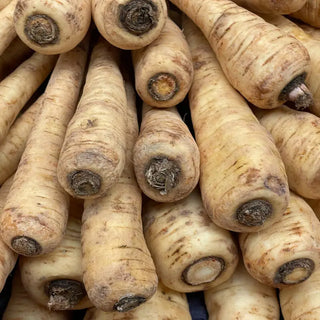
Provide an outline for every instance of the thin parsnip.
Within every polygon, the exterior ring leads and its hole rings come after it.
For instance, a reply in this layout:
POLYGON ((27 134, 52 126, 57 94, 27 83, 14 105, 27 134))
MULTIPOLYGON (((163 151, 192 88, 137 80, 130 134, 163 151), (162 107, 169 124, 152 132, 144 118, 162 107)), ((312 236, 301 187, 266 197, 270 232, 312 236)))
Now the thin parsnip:
POLYGON ((142 119, 138 138, 134 145, 133 156, 134 168, 137 181, 143 193, 153 200, 160 202, 171 202, 179 200, 191 193, 198 183, 200 172, 200 157, 198 147, 188 127, 181 117, 176 107, 166 108, 153 108, 144 103, 142 109, 142 119))
POLYGON ((189 95, 189 102, 192 120, 196 141, 200 151, 200 188, 205 209, 212 220, 218 225, 226 229, 238 232, 244 231, 249 232, 262 229, 281 217, 288 204, 289 191, 287 178, 283 162, 271 136, 259 122, 244 99, 228 82, 208 42, 193 22, 186 17, 183 24, 184 30, 192 53, 195 72, 194 79, 189 95))
POLYGON ((320 1, 318 0, 307 0, 305 4, 302 8, 297 11, 290 14, 290 16, 300 20, 312 26, 319 28, 320 26, 320 1))
POLYGON ((210 44, 226 76, 234 88, 238 90, 248 101, 259 107, 269 109, 281 106, 285 101, 292 101, 297 109, 305 109, 313 103, 312 96, 304 81, 310 67, 310 57, 306 49, 297 39, 284 33, 276 27, 266 22, 260 17, 230 0, 218 0, 214 1, 208 0, 199 1, 179 0, 170 0, 200 28, 210 44))
POLYGON ((158 203, 151 200, 147 200, 143 207, 143 222, 145 239, 156 267, 157 273, 162 283, 173 290, 180 292, 192 292, 204 290, 216 286, 225 281, 233 274, 238 262, 238 251, 237 246, 230 232, 217 226, 211 221, 203 207, 199 190, 195 189, 189 196, 182 200, 171 203, 158 203))
POLYGON ((137 307, 150 299, 155 293, 158 283, 158 279, 154 264, 144 238, 141 218, 142 202, 142 194, 136 182, 132 162, 132 149, 138 134, 138 125, 135 102, 135 93, 132 84, 126 82, 127 98, 128 103, 127 112, 127 135, 126 164, 118 181, 108 191, 106 195, 97 199, 85 199, 82 220, 82 258, 83 280, 89 298, 95 307, 107 312, 111 311, 126 312, 137 307))
POLYGON ((269 286, 280 288, 297 284, 307 280, 312 274, 316 270, 320 267, 320 236, 318 230, 320 230, 320 222, 310 206, 303 198, 291 192, 290 199, 288 207, 279 220, 264 230, 254 233, 239 233, 239 243, 245 266, 250 275, 257 280, 269 286))
POLYGON ((38 114, 36 122, 31 131, 24 151, 15 174, 13 184, 7 199, 3 213, 0 218, 1 223, 0 231, 4 240, 13 250, 22 255, 35 256, 52 251, 61 242, 66 227, 68 214, 69 196, 60 185, 57 178, 57 164, 67 125, 75 110, 83 81, 89 45, 89 39, 87 38, 72 50, 60 55, 45 90, 41 108, 38 114))
POLYGON ((6 137, 2 143, 0 143, 0 185, 13 174, 16 170, 19 164, 19 162, 24 151, 29 135, 36 120, 37 115, 40 110, 43 96, 40 96, 28 109, 24 111, 22 115, 18 117, 11 127, 6 137))
POLYGON ((186 97, 191 85, 193 77, 193 66, 190 51, 182 30, 168 17, 167 20, 158 38, 148 45, 141 49, 131 51, 134 69, 135 79, 135 88, 141 99, 147 104, 154 107, 170 107, 178 105, 186 97))
POLYGON ((98 0, 92 0, 92 16, 95 24, 101 35, 109 42, 113 45, 122 49, 133 50, 141 48, 149 44, 158 37, 167 19, 167 7, 166 0, 106 0, 102 1, 98 0))
POLYGON ((101 36, 93 49, 83 91, 76 110, 68 126, 59 158, 57 172, 58 180, 63 187, 71 196, 84 199, 101 197, 119 178, 125 165, 126 135, 126 124, 127 104, 123 78, 119 68, 121 57, 120 50, 112 46, 101 36))
POLYGON ((16 33, 25 44, 37 52, 50 55, 64 53, 74 48, 83 40, 89 29, 91 21, 91 0, 80 0, 74 1, 64 0, 56 1, 52 0, 46 1, 36 0, 18 0, 14 12, 13 17, 14 25, 16 33))

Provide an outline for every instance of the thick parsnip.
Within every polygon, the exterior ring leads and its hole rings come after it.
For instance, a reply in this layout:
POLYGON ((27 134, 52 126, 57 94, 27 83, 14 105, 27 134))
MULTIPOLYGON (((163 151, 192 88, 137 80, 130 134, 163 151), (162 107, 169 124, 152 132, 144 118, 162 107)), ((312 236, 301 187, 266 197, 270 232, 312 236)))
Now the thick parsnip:
POLYGON ((95 199, 84 199, 84 210, 82 218, 82 257, 83 279, 89 298, 96 307, 104 311, 113 311, 126 312, 148 301, 156 291, 158 280, 154 264, 144 238, 141 218, 142 202, 142 195, 135 179, 132 162, 132 150, 138 134, 138 124, 135 103, 135 94, 132 86, 127 84, 127 134, 126 164, 119 181, 110 188, 105 196, 95 199))
POLYGON ((64 53, 76 47, 84 38, 89 29, 91 20, 91 0, 76 0, 78 1, 62 0, 59 1, 51 0, 44 1, 40 0, 18 0, 14 11, 13 20, 16 33, 25 44, 37 52, 50 55, 64 53))
POLYGON ((270 132, 279 151, 282 159, 284 163, 288 179, 290 189, 294 191, 298 194, 306 198, 316 199, 320 199, 320 118, 312 113, 294 110, 288 107, 284 106, 273 110, 256 110, 257 117, 262 125, 270 132))
POLYGON ((233 320, 237 319, 254 320, 280 320, 280 309, 277 296, 277 292, 274 288, 264 285, 250 276, 247 272, 241 261, 230 279, 218 286, 205 291, 204 292, 205 303, 208 311, 209 320, 233 320))
POLYGON ((320 267, 320 222, 311 208, 303 198, 291 192, 290 197, 290 201, 287 209, 283 214, 281 219, 270 226, 266 229, 255 233, 239 233, 239 242, 243 257, 244 263, 250 275, 262 283, 273 287, 280 288, 293 285, 304 281, 309 278, 312 273, 320 267))
POLYGON ((13 124, 10 129, 4 141, 0 145, 0 185, 15 172, 19 164, 19 162, 24 151, 29 135, 36 120, 37 115, 41 107, 42 99, 41 95, 13 124))
POLYGON ((112 46, 101 36, 93 49, 84 87, 79 104, 73 117, 69 123, 60 155, 57 170, 58 180, 63 187, 71 196, 79 198, 96 198, 102 196, 119 178, 125 165, 126 137, 126 122, 127 104, 123 78, 119 68, 120 58, 120 50, 112 46))
POLYGON ((54 67, 57 60, 57 56, 53 56, 43 55, 35 52, 29 58, 19 65, 16 69, 0 82, 0 142, 2 142, 6 136, 11 126, 19 113, 31 97, 45 80, 54 67))
POLYGON ((142 119, 138 138, 134 146, 133 155, 134 169, 138 184, 145 195, 154 200, 160 202, 172 202, 182 199, 192 192, 198 183, 200 172, 200 157, 198 147, 188 127, 184 122, 178 112, 176 107, 166 108, 153 108, 143 103, 142 114, 142 119))
POLYGON ((88 52, 88 37, 84 42, 68 52, 60 55, 56 65, 45 90, 41 108, 38 114, 36 122, 29 136, 26 147, 22 156, 0 220, 1 222, 0 231, 4 241, 15 251, 21 255, 34 256, 50 252, 59 244, 63 237, 67 222, 69 201, 68 195, 59 184, 56 173, 58 160, 67 125, 73 115, 80 92, 83 80, 88 52))
POLYGON ((101 35, 109 42, 113 45, 122 49, 132 50, 141 48, 149 44, 159 36, 167 18, 167 9, 166 0, 92 0, 92 16, 95 24, 101 35))
POLYGON ((289 194, 287 178, 283 162, 270 134, 259 122, 242 96, 234 90, 226 79, 214 54, 207 41, 192 21, 186 18, 183 24, 184 30, 192 53, 195 72, 194 79, 189 95, 190 110, 197 144, 200 151, 201 166, 200 173, 200 187, 204 206, 211 219, 218 225, 226 229, 238 232, 247 232, 256 231, 265 227, 280 218, 287 206, 289 194))
POLYGON ((305 4, 302 8, 297 11, 290 14, 290 16, 298 19, 312 26, 319 28, 320 26, 320 1, 318 0, 307 0, 305 4))
POLYGON ((225 281, 233 274, 238 262, 238 250, 234 240, 230 232, 215 225, 209 218, 203 207, 200 194, 197 188, 189 196, 182 200, 171 203, 159 203, 149 200, 144 204, 143 211, 143 222, 145 238, 155 264, 160 281, 169 288, 179 292, 193 292, 207 289, 216 286, 225 281))
POLYGON ((210 44, 217 57, 226 76, 230 82, 248 101, 259 107, 269 109, 281 106, 286 101, 293 101, 297 109, 303 109, 308 107, 313 103, 312 96, 304 82, 307 73, 310 67, 310 57, 306 49, 297 39, 284 33, 276 27, 266 22, 262 18, 229 0, 206 0, 200 1, 178 0, 170 0, 182 11, 200 28, 210 44))
POLYGON ((156 293, 144 304, 130 311, 121 313, 115 311, 111 312, 105 312, 96 308, 92 308, 88 309, 83 320, 124 320, 128 319, 133 320, 147 320, 145 319, 160 320, 168 319, 173 320, 191 320, 191 316, 187 299, 186 294, 177 292, 166 287, 160 282, 159 282, 156 293))
POLYGON ((193 77, 193 66, 190 52, 188 44, 181 29, 168 17, 165 25, 157 39, 147 46, 141 49, 131 51, 133 62, 135 78, 135 88, 141 99, 147 104, 154 107, 170 107, 178 105, 186 97, 191 85, 193 77))

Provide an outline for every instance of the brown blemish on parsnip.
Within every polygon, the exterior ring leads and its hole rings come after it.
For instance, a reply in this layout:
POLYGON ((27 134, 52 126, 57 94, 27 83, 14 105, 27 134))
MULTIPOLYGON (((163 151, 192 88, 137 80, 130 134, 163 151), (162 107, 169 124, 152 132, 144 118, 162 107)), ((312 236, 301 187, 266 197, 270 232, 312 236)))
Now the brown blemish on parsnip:
POLYGON ((69 184, 71 188, 77 196, 87 196, 96 194, 100 191, 101 185, 101 178, 99 175, 95 173, 90 170, 77 170, 68 174, 67 179, 69 184))
POLYGON ((286 185, 282 180, 275 176, 270 175, 270 176, 267 177, 264 182, 264 186, 268 189, 280 196, 286 193, 287 187, 286 189, 286 185))
POLYGON ((11 241, 11 246, 13 250, 19 254, 26 256, 36 256, 42 253, 42 248, 40 244, 34 239, 27 236, 15 236, 11 241))
POLYGON ((178 91, 179 90, 179 86, 178 81, 174 74, 170 73, 157 73, 148 80, 147 87, 148 92, 153 99, 157 101, 167 101, 173 98, 178 91))

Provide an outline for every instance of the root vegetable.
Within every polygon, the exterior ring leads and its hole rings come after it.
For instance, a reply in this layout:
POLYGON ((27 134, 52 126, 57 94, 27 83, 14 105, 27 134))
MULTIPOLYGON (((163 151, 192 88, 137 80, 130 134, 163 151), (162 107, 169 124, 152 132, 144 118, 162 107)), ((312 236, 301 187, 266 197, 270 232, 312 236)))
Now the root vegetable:
POLYGON ((132 162, 132 149, 138 134, 138 124, 135 106, 135 97, 133 87, 126 84, 128 108, 126 164, 119 181, 110 188, 105 196, 95 199, 84 199, 84 210, 82 218, 82 257, 83 279, 89 298, 95 307, 107 312, 111 311, 126 312, 137 307, 150 299, 156 291, 158 280, 154 264, 144 238, 141 219, 142 201, 141 192, 135 180, 132 162))
POLYGON ((94 22, 100 33, 105 39, 113 45, 122 49, 132 50, 141 48, 149 44, 159 36, 167 18, 167 6, 165 0, 107 0, 103 1, 97 0, 92 0, 92 14, 94 22))
POLYGON ((135 84, 136 90, 142 100, 147 104, 154 107, 170 107, 178 105, 186 97, 191 85, 193 77, 193 68, 190 51, 182 31, 169 17, 158 38, 147 46, 141 49, 131 51, 133 60, 135 79, 135 84))
POLYGON ((200 159, 198 147, 186 124, 183 121, 178 112, 176 107, 166 108, 152 108, 144 103, 142 113, 142 118, 139 135, 134 147, 133 154, 134 169, 138 184, 145 195, 154 200, 160 202, 172 202, 182 199, 192 192, 198 183, 200 172, 200 159))
POLYGON ((37 52, 50 55, 63 53, 73 49, 83 40, 89 29, 91 20, 91 0, 80 0, 74 1, 64 0, 56 1, 52 0, 46 1, 22 0, 18 0, 14 12, 13 19, 16 33, 24 43, 37 52))
POLYGON ((159 282, 156 293, 146 302, 142 305, 130 311, 121 313, 113 311, 114 312, 105 312, 96 308, 92 308, 88 309, 83 320, 124 320, 128 319, 133 320, 143 320, 147 319, 160 320, 166 319, 175 320, 191 320, 191 316, 187 299, 185 293, 180 293, 166 287, 161 283, 159 282))
POLYGON ((290 14, 290 16, 300 20, 312 26, 319 28, 320 26, 320 1, 318 0, 307 0, 305 4, 302 8, 297 11, 290 14))
POLYGON ((226 76, 232 85, 236 89, 249 101, 258 107, 269 109, 281 106, 285 101, 293 101, 296 109, 305 109, 313 103, 312 96, 304 82, 310 67, 310 57, 306 49, 297 39, 282 32, 276 27, 266 22, 262 18, 229 0, 221 0, 215 1, 207 0, 203 1, 171 0, 182 11, 200 28, 210 44, 226 76))
POLYGON ((38 113, 37 120, 29 136, 26 147, 19 163, 10 192, 7 199, 3 213, 0 219, 1 223, 0 230, 4 240, 13 250, 22 255, 33 256, 44 254, 51 251, 59 244, 63 237, 67 222, 69 201, 68 195, 59 184, 56 173, 58 160, 67 125, 73 115, 82 85, 88 51, 88 39, 69 52, 60 55, 56 65, 45 90, 40 112, 38 113))
POLYGON ((29 296, 36 302, 52 311, 63 310, 78 310, 92 307, 92 303, 89 300, 82 281, 82 274, 81 261, 82 257, 81 250, 81 221, 73 217, 69 217, 67 227, 63 238, 59 245, 51 252, 38 257, 19 257, 19 264, 22 283, 29 296))
POLYGON ((253 232, 264 228, 280 218, 288 203, 289 191, 287 179, 283 162, 271 136, 259 122, 244 99, 228 82, 210 46, 200 31, 191 20, 186 18, 183 23, 184 30, 192 53, 195 72, 194 79, 189 95, 189 101, 192 120, 196 141, 200 151, 201 166, 200 173, 200 187, 204 206, 209 216, 213 222, 223 228, 238 232, 253 232))
POLYGON ((0 10, 1 10, 8 5, 11 1, 12 0, 1 0, 0 3, 0 10))
POLYGON ((311 208, 303 198, 291 192, 289 204, 281 219, 266 229, 256 233, 240 233, 239 238, 239 242, 242 253, 245 266, 250 275, 260 282, 273 287, 280 288, 293 285, 304 281, 309 278, 313 271, 319 269, 320 257, 320 241, 319 234, 320 222, 311 208))
POLYGON ((280 319, 280 310, 276 290, 257 281, 248 274, 241 261, 230 279, 218 286, 205 291, 204 292, 205 302, 209 316, 209 320, 243 319, 250 320, 258 320, 280 319))
POLYGON ((126 120, 127 106, 126 95, 122 76, 119 68, 120 50, 108 44, 106 40, 101 37, 94 47, 92 53, 85 84, 79 104, 73 117, 69 123, 60 155, 57 172, 59 182, 71 196, 85 199, 101 197, 119 178, 125 165, 126 135, 126 120))
POLYGON ((171 203, 158 203, 150 200, 145 203, 143 209, 143 221, 145 238, 155 264, 159 278, 164 285, 178 292, 192 292, 204 290, 216 286, 230 278, 235 269, 238 262, 238 250, 233 238, 228 231, 217 226, 211 221, 204 210, 199 190, 195 189, 189 196, 182 200, 171 203))

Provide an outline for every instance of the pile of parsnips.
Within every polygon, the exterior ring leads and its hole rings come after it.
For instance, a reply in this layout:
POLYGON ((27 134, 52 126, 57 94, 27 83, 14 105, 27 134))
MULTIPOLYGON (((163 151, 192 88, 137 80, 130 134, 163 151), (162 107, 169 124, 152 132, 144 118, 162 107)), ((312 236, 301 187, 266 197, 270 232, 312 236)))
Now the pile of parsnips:
POLYGON ((66 1, 2 0, 0 4, 0 209, 0 285, 2 289, 10 273, 15 270, 11 296, 3 319, 71 319, 75 310, 85 310, 84 319, 192 319, 185 293, 203 291, 209 316, 213 319, 265 319, 308 320, 320 318, 320 130, 319 66, 320 32, 319 1, 197 0, 66 1), (190 113, 192 124, 184 123, 183 112, 190 113))

